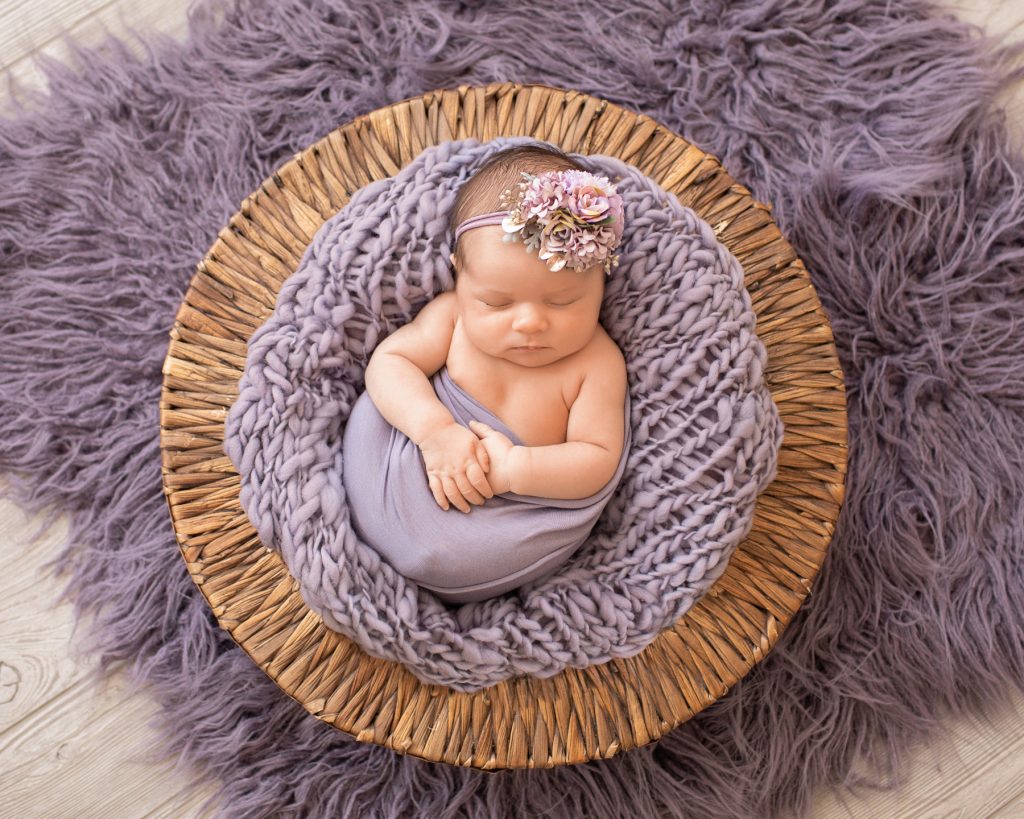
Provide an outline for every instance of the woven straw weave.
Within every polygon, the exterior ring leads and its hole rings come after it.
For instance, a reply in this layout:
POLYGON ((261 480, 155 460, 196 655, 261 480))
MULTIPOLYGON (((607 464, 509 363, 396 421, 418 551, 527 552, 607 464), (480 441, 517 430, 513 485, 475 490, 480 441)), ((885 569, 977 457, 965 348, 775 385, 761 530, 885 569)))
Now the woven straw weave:
POLYGON ((356 737, 424 758, 488 770, 570 764, 607 756, 653 741, 719 697, 767 653, 810 589, 829 542, 842 500, 846 463, 845 395, 830 329, 804 268, 771 220, 769 210, 730 178, 715 159, 653 121, 591 96, 544 87, 506 84, 434 92, 380 109, 334 131, 281 168, 247 199, 203 260, 178 314, 164 370, 161 416, 164 484, 184 560, 220 623, 281 688, 319 718, 356 737), (532 136, 577 153, 614 155, 639 168, 698 214, 741 263, 768 358, 765 377, 786 428, 776 479, 760 498, 752 529, 711 591, 639 654, 545 678, 517 677, 473 694, 422 683, 397 663, 376 659, 330 629, 306 606, 279 555, 262 548, 239 503, 239 479, 222 449, 226 410, 235 400, 249 337, 271 312, 279 287, 294 271, 317 229, 346 203, 354 190, 397 171, 430 144, 470 137, 488 141, 500 135, 532 136))

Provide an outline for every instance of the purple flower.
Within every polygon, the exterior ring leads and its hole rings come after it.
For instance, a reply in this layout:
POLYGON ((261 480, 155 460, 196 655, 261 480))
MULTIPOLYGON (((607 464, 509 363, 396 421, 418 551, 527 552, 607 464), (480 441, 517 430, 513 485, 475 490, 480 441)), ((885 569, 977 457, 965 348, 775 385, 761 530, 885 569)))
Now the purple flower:
POLYGON ((520 207, 526 219, 535 218, 543 222, 566 204, 566 193, 565 186, 559 178, 545 174, 533 177, 526 189, 520 207))
POLYGON ((590 186, 577 190, 574 194, 571 206, 574 214, 583 221, 592 224, 603 222, 609 216, 611 208, 610 198, 597 188, 590 186))
POLYGON ((506 240, 521 239, 528 249, 536 249, 540 258, 548 263, 551 270, 556 271, 567 266, 574 269, 585 268, 604 260, 606 272, 618 261, 611 254, 619 242, 623 227, 623 202, 608 178, 577 170, 556 171, 532 176, 524 172, 518 202, 502 200, 503 207, 508 207, 508 215, 502 222, 506 240))

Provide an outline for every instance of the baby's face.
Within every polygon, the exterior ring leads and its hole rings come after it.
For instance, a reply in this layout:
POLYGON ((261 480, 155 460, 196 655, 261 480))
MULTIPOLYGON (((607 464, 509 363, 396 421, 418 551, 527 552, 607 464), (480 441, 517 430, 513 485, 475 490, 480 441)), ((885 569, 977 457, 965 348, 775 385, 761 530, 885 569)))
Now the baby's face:
POLYGON ((466 264, 458 273, 456 292, 459 311, 467 337, 476 348, 488 355, 525 367, 537 367, 551 364, 582 349, 592 339, 597 328, 604 290, 604 271, 600 263, 584 271, 564 269, 553 273, 534 250, 527 250, 521 241, 504 242, 501 225, 490 225, 467 232, 461 239, 466 264), (540 347, 535 350, 516 349, 523 346, 540 347))

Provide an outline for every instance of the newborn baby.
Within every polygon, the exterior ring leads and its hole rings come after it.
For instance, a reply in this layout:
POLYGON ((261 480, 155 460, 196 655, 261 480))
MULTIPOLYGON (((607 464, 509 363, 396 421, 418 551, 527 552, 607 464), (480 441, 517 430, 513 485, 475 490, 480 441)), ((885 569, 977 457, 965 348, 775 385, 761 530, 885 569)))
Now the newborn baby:
MULTIPOLYGON (((464 513, 509 494, 568 501, 590 498, 604 488, 600 512, 622 474, 629 437, 626 364, 621 351, 598 322, 606 278, 616 260, 611 253, 622 234, 621 200, 606 179, 586 174, 572 158, 542 146, 519 146, 492 156, 460 190, 453 210, 455 290, 439 295, 375 348, 365 372, 366 393, 381 417, 418 447, 424 476, 437 507, 447 512, 452 506, 464 513), (440 399, 438 374, 502 422, 520 442, 475 418, 462 425, 440 399), (545 228, 543 204, 553 202, 548 186, 560 184, 594 226, 583 232, 559 231, 558 216, 549 206, 545 228), (511 193, 519 182, 526 206, 520 208, 511 193), (589 184, 596 179, 605 182, 605 189, 589 184), (569 170, 569 176, 548 174, 569 170)), ((576 530, 558 554, 551 551, 510 573, 510 565, 479 552, 477 562, 491 563, 504 591, 525 581, 567 559, 586 535, 576 530)), ((436 574, 457 569, 436 564, 433 586, 421 561, 407 559, 409 550, 381 530, 374 543, 398 569, 437 589, 436 574)), ((347 468, 346 485, 357 495, 364 487, 347 468)), ((371 530, 373 523, 365 511, 362 522, 353 514, 357 529, 371 530)), ((444 597, 450 600, 480 599, 471 593, 444 597)), ((482 577, 489 566, 475 565, 473 577, 482 577)), ((472 584, 493 595, 497 585, 472 584)), ((587 533, 598 515, 590 516, 587 533)))

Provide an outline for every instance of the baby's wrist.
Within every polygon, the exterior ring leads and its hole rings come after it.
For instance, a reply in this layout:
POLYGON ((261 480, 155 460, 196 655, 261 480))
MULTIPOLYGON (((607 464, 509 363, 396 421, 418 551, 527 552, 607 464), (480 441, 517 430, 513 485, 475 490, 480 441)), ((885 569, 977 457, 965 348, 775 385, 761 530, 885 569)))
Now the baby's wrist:
POLYGON ((457 423, 449 415, 448 420, 441 417, 425 420, 418 429, 414 431, 413 436, 409 436, 415 445, 422 450, 424 443, 432 436, 444 429, 450 426, 457 426, 457 423))
POLYGON ((514 445, 509 452, 508 461, 509 485, 509 491, 516 494, 524 494, 517 489, 526 483, 530 467, 530 455, 528 446, 514 445))

